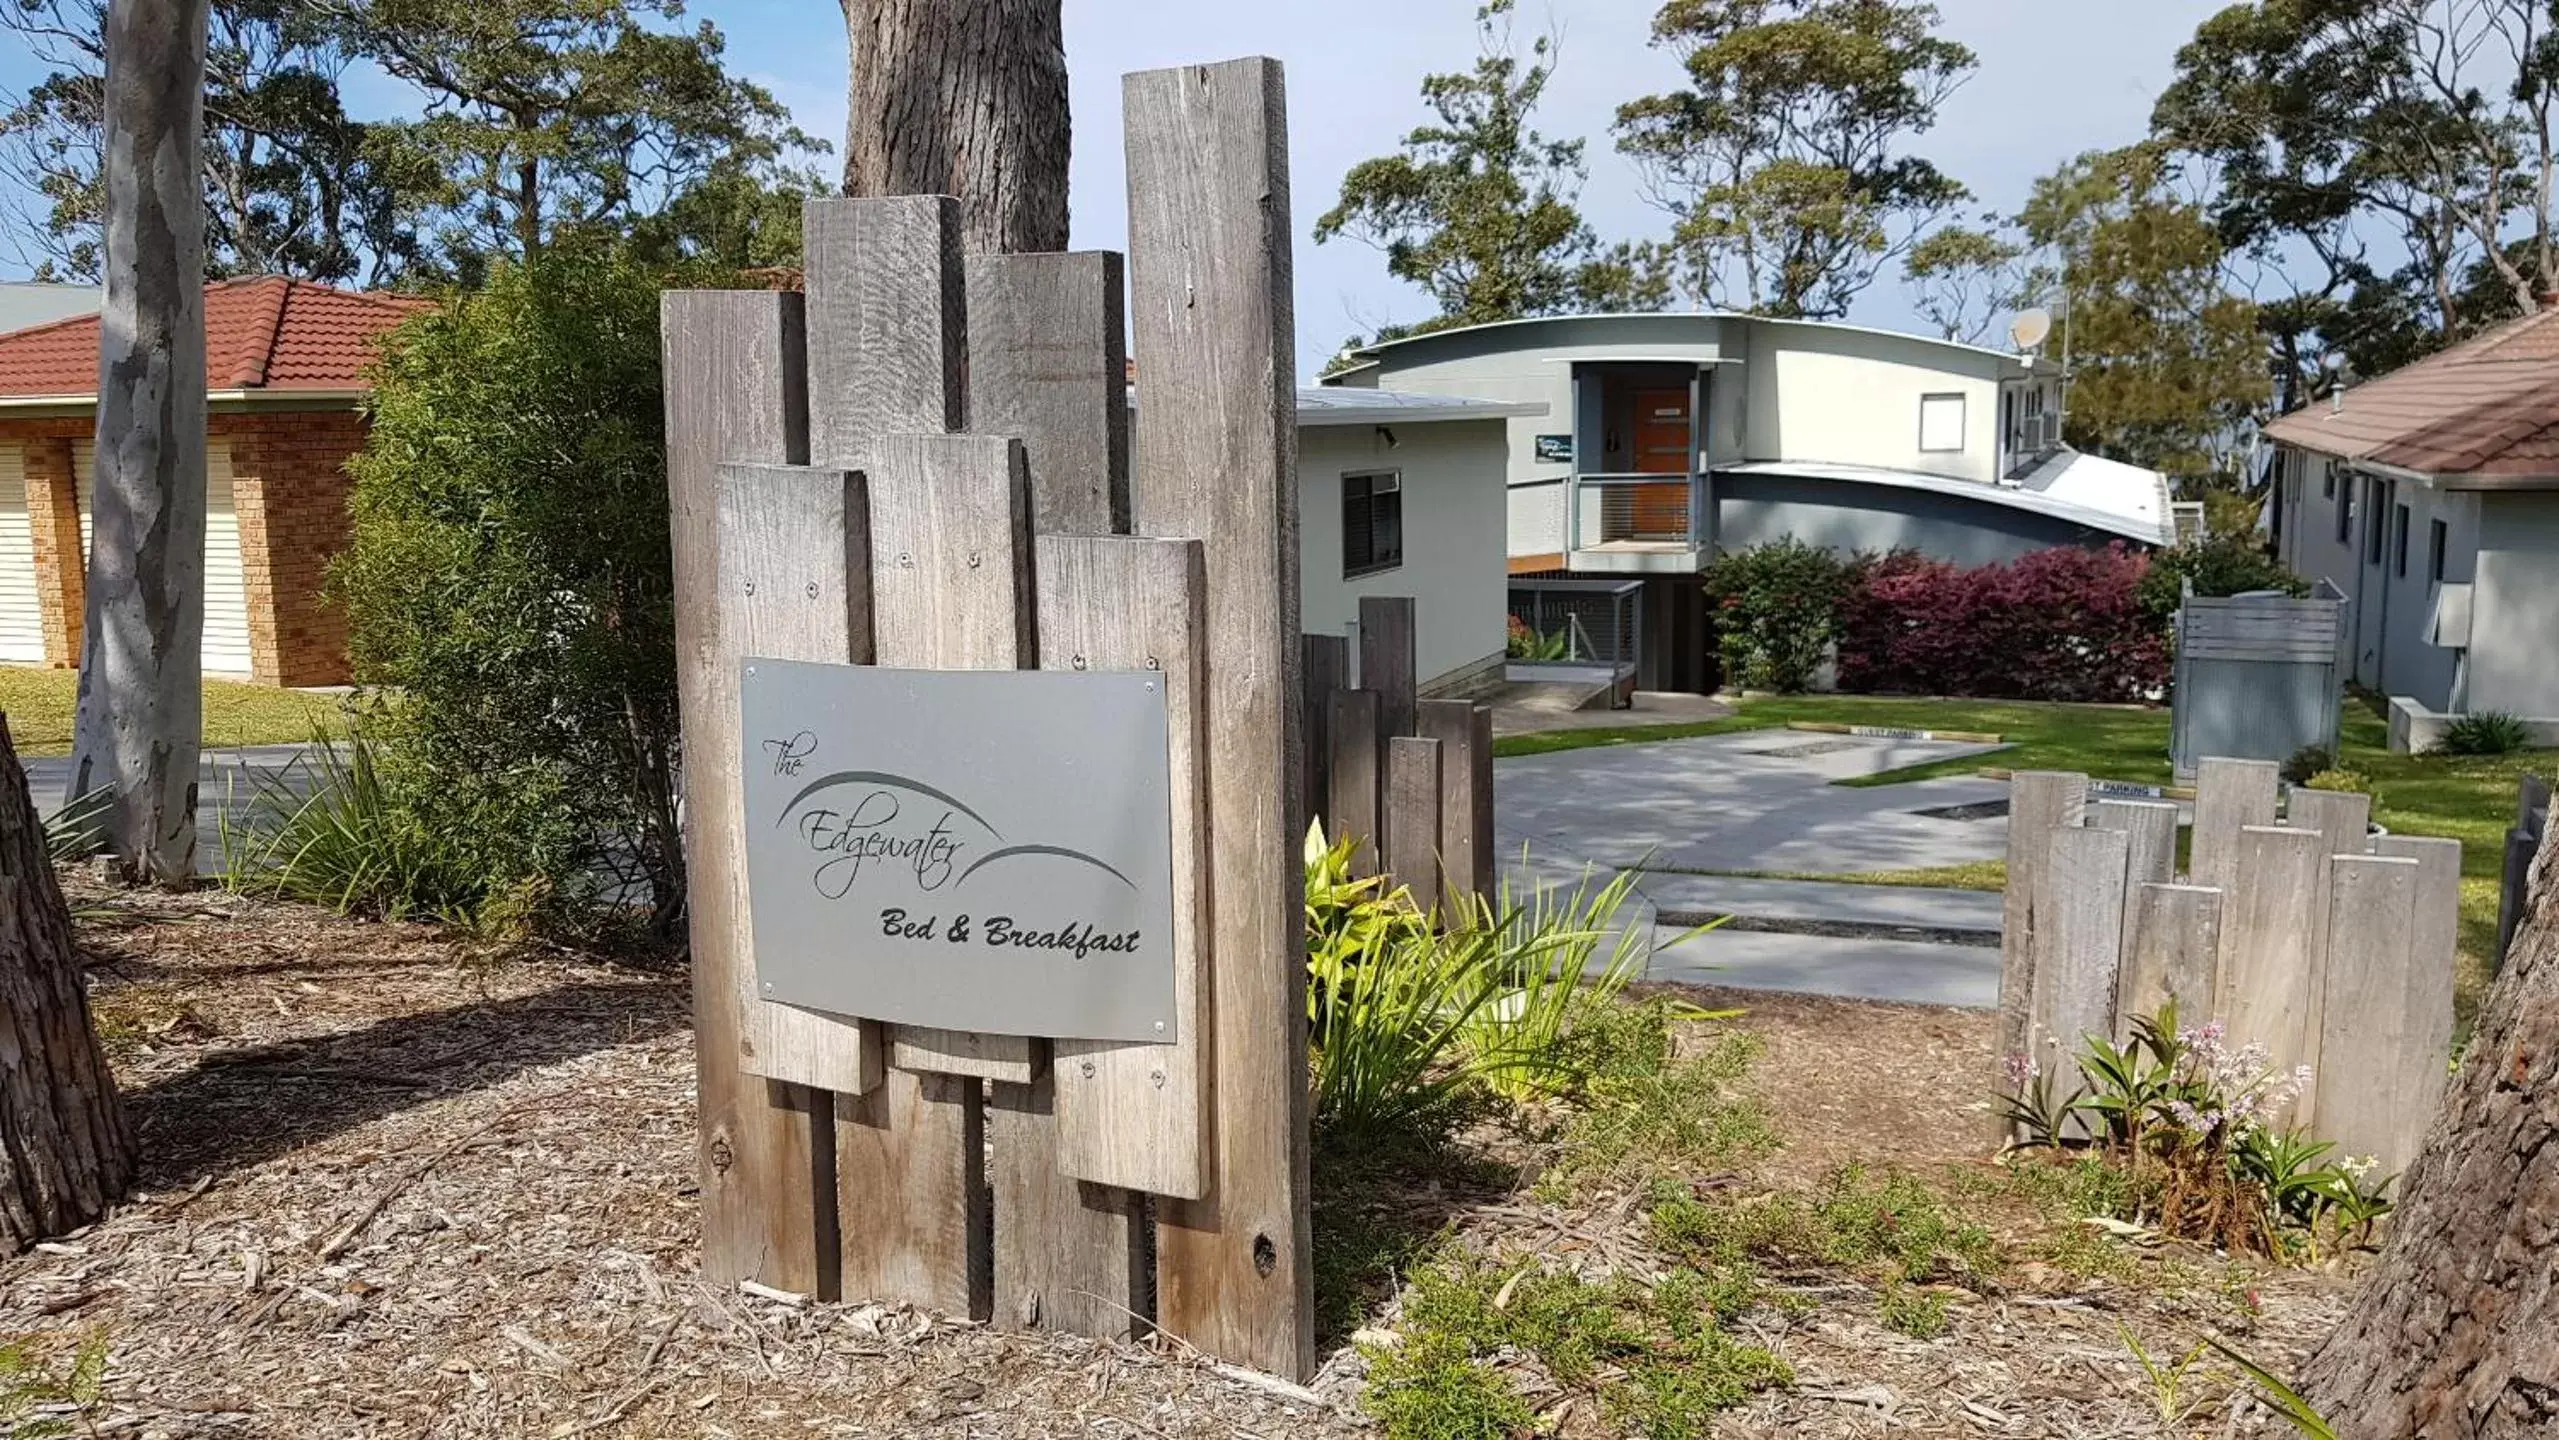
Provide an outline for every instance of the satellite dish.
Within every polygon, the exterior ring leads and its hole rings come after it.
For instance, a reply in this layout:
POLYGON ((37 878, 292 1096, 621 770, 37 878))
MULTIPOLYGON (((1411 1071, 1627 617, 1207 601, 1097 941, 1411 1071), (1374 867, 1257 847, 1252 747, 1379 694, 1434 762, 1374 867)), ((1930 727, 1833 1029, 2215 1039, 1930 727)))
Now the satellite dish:
POLYGON ((2009 334, 2014 344, 2021 350, 2031 350, 2039 346, 2049 337, 2052 327, 2052 318, 2049 312, 2039 307, 2026 310, 2016 316, 2012 323, 2009 334))

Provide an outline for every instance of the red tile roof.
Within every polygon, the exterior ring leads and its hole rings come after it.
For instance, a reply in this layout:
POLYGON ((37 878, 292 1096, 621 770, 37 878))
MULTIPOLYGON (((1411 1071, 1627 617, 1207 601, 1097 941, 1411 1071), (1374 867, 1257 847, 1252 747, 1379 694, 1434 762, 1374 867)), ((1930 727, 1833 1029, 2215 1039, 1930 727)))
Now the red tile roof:
MULTIPOLYGON (((365 386, 364 372, 383 333, 434 302, 418 297, 348 291, 285 277, 260 277, 208 283, 204 297, 209 391, 257 390, 271 392, 356 389, 365 386)), ((101 321, 97 315, 83 315, 0 335, 0 396, 91 396, 96 390, 101 321)))
POLYGON ((2383 377, 2347 389, 2338 403, 2317 402, 2271 423, 2266 432, 2274 440, 2325 455, 2390 466, 2427 475, 2530 478, 2559 477, 2559 310, 2545 310, 2506 323, 2383 377))

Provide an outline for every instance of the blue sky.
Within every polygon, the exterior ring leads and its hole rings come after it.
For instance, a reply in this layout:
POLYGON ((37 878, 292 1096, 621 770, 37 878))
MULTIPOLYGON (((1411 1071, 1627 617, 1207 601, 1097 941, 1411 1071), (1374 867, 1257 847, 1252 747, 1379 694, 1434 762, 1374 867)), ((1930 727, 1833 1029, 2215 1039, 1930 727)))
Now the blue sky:
MULTIPOLYGON (((1428 315, 1427 301, 1385 274, 1381 255, 1351 240, 1315 246, 1308 233, 1350 165, 1385 150, 1424 116, 1417 85, 1424 72, 1465 68, 1475 55, 1474 0, 1064 0, 1074 117, 1074 245, 1118 249, 1125 241, 1118 77, 1131 70, 1265 53, 1285 62, 1290 92, 1300 369, 1311 373, 1347 334, 1428 315)), ((1948 103, 1922 151, 1975 191, 1982 205, 2013 210, 2034 178, 2081 150, 2124 143, 2142 134, 2153 97, 2171 75, 2174 51, 2225 0, 1940 0, 1945 33, 1977 51, 1981 69, 1948 103)), ((1634 171, 1609 148, 1606 127, 1619 100, 1676 85, 1676 61, 1645 44, 1656 0, 1520 0, 1522 34, 1550 22, 1563 33, 1561 64, 1537 123, 1548 135, 1588 137, 1591 172, 1582 207, 1606 238, 1657 235, 1667 221, 1640 198, 1634 171)), ((810 0, 695 0, 691 11, 725 31, 734 68, 768 86, 811 134, 841 138, 846 56, 839 8, 810 0)), ((1860 303, 1855 320, 1898 328, 1917 324, 1889 274, 1860 303)), ((0 53, 0 88, 16 90, 34 76, 26 56, 0 53)), ((360 112, 397 97, 359 93, 350 99, 360 112)))

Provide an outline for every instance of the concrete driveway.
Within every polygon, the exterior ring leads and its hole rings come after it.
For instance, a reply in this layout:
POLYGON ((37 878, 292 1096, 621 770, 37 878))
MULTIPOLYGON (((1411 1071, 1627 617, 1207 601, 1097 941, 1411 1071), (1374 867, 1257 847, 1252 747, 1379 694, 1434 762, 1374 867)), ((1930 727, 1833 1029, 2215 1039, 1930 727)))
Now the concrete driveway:
POLYGON ((1931 868, 2000 858, 2005 852, 2005 782, 1962 776, 1884 787, 1848 788, 1832 781, 1996 750, 1991 746, 1771 730, 1564 752, 1496 761, 1496 836, 1506 856, 1526 855, 1542 884, 1636 869, 1655 943, 1648 975, 1651 979, 1983 1007, 1997 1004, 1999 895, 1977 892, 1744 879, 1704 872, 1842 873, 1931 868))

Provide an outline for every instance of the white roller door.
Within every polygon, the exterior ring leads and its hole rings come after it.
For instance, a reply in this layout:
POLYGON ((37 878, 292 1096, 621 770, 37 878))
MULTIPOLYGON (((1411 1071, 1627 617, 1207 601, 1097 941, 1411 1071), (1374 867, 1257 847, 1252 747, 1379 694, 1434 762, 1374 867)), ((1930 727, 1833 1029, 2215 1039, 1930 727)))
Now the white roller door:
POLYGON ((41 664, 45 659, 38 585, 36 578, 32 528, 26 498, 22 448, 0 443, 0 663, 41 664))
MULTIPOLYGON (((203 668, 209 674, 243 676, 252 672, 247 600, 228 446, 214 439, 207 449, 207 526, 205 556, 205 619, 202 653, 203 668)), ((92 540, 92 496, 95 454, 89 441, 75 444, 74 464, 79 486, 79 510, 84 556, 92 540)))

